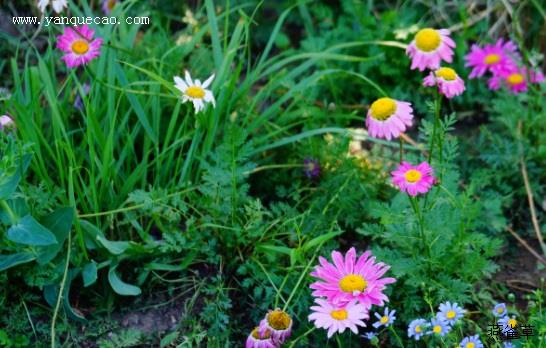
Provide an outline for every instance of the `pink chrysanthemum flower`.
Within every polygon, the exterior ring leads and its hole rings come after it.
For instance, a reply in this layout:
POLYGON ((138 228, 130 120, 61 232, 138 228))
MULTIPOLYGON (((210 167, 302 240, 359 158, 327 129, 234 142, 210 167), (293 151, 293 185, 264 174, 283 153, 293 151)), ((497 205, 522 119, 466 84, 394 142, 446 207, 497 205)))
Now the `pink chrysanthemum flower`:
POLYGON ((281 344, 291 335, 291 331, 293 322, 289 314, 278 308, 273 311, 269 311, 264 318, 260 323, 259 329, 261 334, 265 334, 266 331, 270 331, 272 339, 275 343, 281 344))
POLYGON ((14 120, 8 115, 3 115, 1 116, 0 117, 0 130, 3 131, 8 131, 13 130, 16 128, 14 120))
POLYGON ((373 102, 367 114, 366 125, 369 135, 376 138, 384 138, 388 140, 399 137, 402 132, 412 125, 413 115, 413 110, 410 103, 384 97, 373 102))
POLYGON ((329 263, 323 256, 318 259, 320 263, 310 275, 321 280, 311 284, 310 288, 315 290, 312 294, 316 297, 325 297, 335 305, 339 305, 345 303, 355 300, 359 301, 367 310, 373 305, 384 306, 384 301, 388 301, 388 297, 383 292, 386 285, 397 281, 393 278, 381 278, 387 271, 391 267, 381 262, 375 264, 375 257, 372 256, 370 251, 366 251, 357 260, 354 246, 346 254, 344 259, 342 254, 338 250, 331 253, 334 264, 329 263))
POLYGON ((499 39, 494 45, 490 44, 486 45, 482 48, 473 43, 471 50, 465 57, 466 62, 465 66, 473 68, 468 78, 474 78, 483 76, 488 71, 495 74, 500 73, 505 70, 510 70, 517 66, 515 62, 520 59, 517 47, 514 43, 510 41, 504 42, 503 39, 499 39))
POLYGON ((256 327, 249 335, 246 341, 245 348, 277 348, 277 345, 273 341, 271 337, 271 333, 268 329, 261 333, 259 327, 256 327))
POLYGON ((402 162, 396 170, 391 173, 392 177, 392 181, 401 191, 406 192, 413 197, 419 194, 424 194, 428 192, 436 180, 433 175, 433 169, 426 161, 416 166, 414 166, 407 162, 402 162))
POLYGON ((86 64, 93 59, 100 55, 100 49, 103 41, 102 38, 93 38, 94 34, 94 30, 90 29, 87 25, 83 25, 74 28, 66 27, 62 35, 57 36, 57 48, 66 53, 62 58, 66 62, 67 67, 71 68, 86 64))
POLYGON ((335 332, 342 333, 348 328, 354 333, 358 335, 358 326, 363 327, 367 327, 363 320, 369 318, 368 312, 365 306, 354 301, 352 301, 343 305, 334 305, 323 299, 316 299, 315 302, 318 306, 312 306, 310 310, 314 311, 308 317, 309 321, 314 321, 314 325, 318 328, 328 329, 327 336, 328 338, 332 337, 335 332))
POLYGON ((438 69, 440 66, 441 59, 451 64, 453 55, 453 48, 456 46, 454 41, 449 37, 450 31, 446 29, 438 29, 426 28, 417 32, 412 42, 407 46, 406 53, 412 60, 411 69, 419 69, 419 71, 423 71, 426 69, 438 69))
POLYGON ((492 90, 496 90, 503 86, 507 87, 511 92, 515 94, 528 91, 528 83, 539 83, 544 81, 544 75, 538 71, 532 71, 525 68, 516 68, 500 72, 491 77, 488 82, 488 87, 492 90))
POLYGON ((442 94, 448 98, 452 98, 456 96, 461 95, 465 89, 464 82, 452 68, 442 67, 431 73, 423 79, 423 86, 433 86, 437 85, 440 92, 442 94))

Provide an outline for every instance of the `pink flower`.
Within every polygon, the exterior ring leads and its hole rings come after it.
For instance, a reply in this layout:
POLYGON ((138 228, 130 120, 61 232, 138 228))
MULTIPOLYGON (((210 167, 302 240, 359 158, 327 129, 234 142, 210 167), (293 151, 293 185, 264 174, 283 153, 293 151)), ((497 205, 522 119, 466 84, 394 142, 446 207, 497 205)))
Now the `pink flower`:
POLYGON ((482 48, 473 43, 471 50, 465 57, 466 62, 465 67, 473 67, 469 77, 470 79, 483 76, 488 71, 495 74, 507 70, 513 69, 516 65, 516 61, 520 59, 520 57, 515 44, 510 41, 504 42, 503 39, 499 39, 494 45, 488 44, 482 48))
POLYGON ((446 29, 441 29, 437 30, 430 28, 426 28, 421 30, 415 35, 414 40, 407 46, 406 53, 412 60, 411 68, 412 70, 416 68, 423 72, 426 68, 431 69, 438 69, 440 66, 441 59, 451 64, 453 55, 453 48, 456 46, 454 41, 449 37, 450 31, 446 29))
POLYGON ((399 137, 402 132, 412 125, 413 115, 413 110, 410 103, 396 100, 384 97, 373 102, 367 114, 366 125, 369 135, 376 138, 384 138, 388 140, 399 137))
POLYGON ((511 69, 499 72, 489 79, 488 86, 491 90, 497 90, 503 85, 507 87, 513 94, 515 94, 527 91, 528 82, 533 83, 539 83, 544 81, 544 75, 539 71, 534 71, 523 68, 513 68, 511 69))
POLYGON ((0 130, 4 131, 8 131, 16 129, 14 120, 8 115, 3 115, 1 116, 0 117, 0 130))
POLYGON ((249 335, 246 341, 245 348, 277 348, 276 344, 273 341, 271 337, 271 333, 268 329, 261 333, 259 327, 256 327, 249 335))
POLYGON ((93 59, 100 55, 100 49, 103 41, 102 38, 93 39, 94 34, 94 30, 90 29, 87 25, 77 27, 73 28, 69 27, 65 28, 64 33, 57 37, 57 48, 66 53, 62 58, 66 62, 67 67, 71 68, 86 64, 93 59))
POLYGON ((381 262, 375 264, 375 257, 371 257, 371 252, 367 251, 360 256, 357 261, 355 248, 353 247, 345 254, 345 260, 339 251, 334 251, 331 253, 334 264, 329 263, 324 257, 319 257, 320 264, 310 275, 321 280, 311 284, 310 288, 315 290, 312 294, 316 297, 325 297, 334 305, 340 305, 355 300, 359 301, 367 310, 373 305, 384 306, 384 301, 388 301, 388 297, 383 292, 386 285, 397 281, 393 278, 381 278, 387 271, 391 267, 381 262))
POLYGON ((454 70, 450 68, 443 67, 431 73, 426 77, 424 78, 423 83, 424 86, 432 86, 437 85, 440 92, 448 98, 452 98, 455 96, 461 95, 465 89, 464 81, 462 80, 454 70))
POLYGON ((272 340, 276 343, 281 344, 291 335, 291 331, 293 323, 293 321, 289 314, 278 308, 273 311, 269 311, 266 315, 264 319, 260 322, 259 331, 260 334, 265 334, 268 330, 271 334, 272 340))
POLYGON ((402 162, 396 170, 391 173, 393 184, 397 186, 401 191, 406 192, 411 196, 415 196, 419 194, 423 194, 428 192, 436 180, 433 175, 433 169, 427 162, 423 162, 417 166, 414 166, 407 162, 402 162))
POLYGON ((316 299, 315 302, 318 306, 312 306, 310 310, 314 311, 308 317, 309 321, 314 321, 314 325, 318 328, 323 328, 328 330, 327 335, 328 338, 332 337, 335 332, 342 333, 348 328, 354 333, 358 335, 358 326, 362 327, 366 327, 366 324, 362 321, 369 318, 368 311, 365 306, 354 301, 341 305, 334 305, 323 299, 316 299))

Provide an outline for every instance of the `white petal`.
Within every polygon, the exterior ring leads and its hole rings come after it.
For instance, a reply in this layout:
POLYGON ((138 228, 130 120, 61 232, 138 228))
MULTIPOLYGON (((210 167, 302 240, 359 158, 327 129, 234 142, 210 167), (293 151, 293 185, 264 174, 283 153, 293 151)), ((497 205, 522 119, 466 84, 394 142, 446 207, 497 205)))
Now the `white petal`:
POLYGON ((216 106, 215 99, 211 91, 206 90, 204 99, 206 102, 210 102, 213 106, 214 107, 216 106))
POLYGON ((60 13, 63 9, 67 5, 66 0, 55 0, 52 2, 52 6, 54 10, 56 13, 60 13))
POLYGON ((195 80, 195 85, 202 87, 201 86, 201 81, 198 79, 195 80))
POLYGON ((204 81, 202 86, 203 88, 207 88, 211 83, 213 80, 215 76, 215 74, 212 74, 208 79, 204 81))
POLYGON ((49 0, 39 0, 38 5, 39 8, 42 13, 45 12, 45 9, 48 4, 49 4, 49 0))
POLYGON ((177 76, 174 76, 174 79, 175 83, 183 93, 188 87, 188 86, 184 81, 183 79, 177 76))
POLYGON ((190 86, 194 85, 193 81, 192 81, 190 73, 186 70, 185 71, 185 80, 188 86, 190 86))

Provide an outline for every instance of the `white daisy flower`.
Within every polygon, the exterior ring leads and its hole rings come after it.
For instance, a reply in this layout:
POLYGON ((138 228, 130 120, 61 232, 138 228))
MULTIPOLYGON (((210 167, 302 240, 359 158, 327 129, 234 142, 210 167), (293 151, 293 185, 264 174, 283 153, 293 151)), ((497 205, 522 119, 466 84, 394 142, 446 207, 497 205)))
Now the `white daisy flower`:
POLYGON ((44 13, 46 8, 50 3, 53 9, 56 13, 60 13, 63 9, 67 7, 67 0, 39 0, 38 2, 38 6, 41 12, 44 13))
POLYGON ((197 79, 193 81, 190 74, 186 69, 184 79, 177 76, 174 77, 175 87, 182 92, 182 102, 192 101, 196 114, 205 108, 205 103, 211 103, 214 108, 215 106, 215 100, 211 90, 206 89, 212 82, 215 76, 214 73, 206 80, 202 83, 197 79))

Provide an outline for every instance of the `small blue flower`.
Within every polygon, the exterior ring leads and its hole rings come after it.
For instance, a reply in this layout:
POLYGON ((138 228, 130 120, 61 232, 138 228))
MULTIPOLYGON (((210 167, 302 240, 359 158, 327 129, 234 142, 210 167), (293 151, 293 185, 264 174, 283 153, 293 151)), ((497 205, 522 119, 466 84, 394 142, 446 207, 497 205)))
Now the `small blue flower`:
POLYGON ((461 348, 483 348, 484 346, 480 339, 479 340, 479 335, 475 335, 473 336, 469 336, 464 338, 461 342, 459 346, 461 348))
POLYGON ((371 340, 377 336, 376 332, 375 332, 371 331, 373 332, 368 332, 361 336, 369 340, 371 340))
POLYGON ((454 323, 464 316, 465 310, 456 303, 451 303, 448 301, 439 305, 439 311, 436 315, 444 320, 450 325, 456 324, 454 323))
POLYGON ((424 319, 415 319, 409 324, 408 331, 408 337, 412 337, 413 336, 415 340, 419 340, 425 333, 425 329, 428 327, 429 323, 424 319))
POLYGON ((321 172, 320 164, 319 164, 318 160, 311 158, 306 158, 303 163, 304 165, 304 173, 307 177, 311 179, 315 179, 319 177, 321 172))
POLYGON ((499 324, 502 328, 502 333, 506 334, 514 329, 515 329, 518 324, 518 323, 515 316, 509 317, 510 316, 505 316, 498 321, 498 326, 499 324))
POLYGON ((426 333, 428 334, 434 334, 442 336, 445 336, 451 329, 451 327, 442 317, 438 316, 437 317, 432 319, 430 323, 431 328, 432 329, 426 333))
POLYGON ((499 303, 495 305, 493 310, 492 311, 494 316, 501 318, 505 316, 506 316, 507 312, 505 303, 499 303))
POLYGON ((374 313, 375 317, 380 321, 375 322, 373 325, 374 328, 378 328, 381 326, 389 327, 396 319, 395 313, 396 315, 396 310, 389 311, 388 307, 386 307, 383 316, 381 316, 378 312, 374 313))
POLYGON ((504 343, 503 347, 506 348, 514 348, 514 345, 510 342, 504 342, 504 343))
POLYGON ((84 103, 83 98, 87 96, 89 94, 91 87, 89 83, 85 83, 82 85, 83 95, 78 92, 80 91, 77 92, 75 100, 73 106, 80 111, 83 111, 84 105, 84 103))

